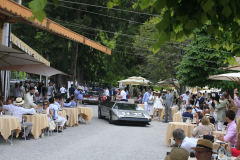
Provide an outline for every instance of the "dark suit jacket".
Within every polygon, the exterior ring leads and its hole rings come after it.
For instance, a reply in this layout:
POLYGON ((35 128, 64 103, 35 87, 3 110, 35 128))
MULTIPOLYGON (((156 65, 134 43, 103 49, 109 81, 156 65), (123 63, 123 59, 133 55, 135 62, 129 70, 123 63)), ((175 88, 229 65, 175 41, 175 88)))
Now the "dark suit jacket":
POLYGON ((199 100, 199 105, 202 104, 203 104, 204 100, 204 98, 202 96, 201 98, 197 98, 195 104, 196 105, 199 100))
POLYGON ((47 94, 47 90, 46 87, 38 86, 37 88, 40 95, 42 91, 43 92, 42 95, 43 96, 45 96, 47 94))
POLYGON ((108 92, 110 92, 110 96, 114 96, 116 94, 115 91, 116 90, 111 90, 108 92), (112 91, 113 91, 113 95, 112 92, 112 91))

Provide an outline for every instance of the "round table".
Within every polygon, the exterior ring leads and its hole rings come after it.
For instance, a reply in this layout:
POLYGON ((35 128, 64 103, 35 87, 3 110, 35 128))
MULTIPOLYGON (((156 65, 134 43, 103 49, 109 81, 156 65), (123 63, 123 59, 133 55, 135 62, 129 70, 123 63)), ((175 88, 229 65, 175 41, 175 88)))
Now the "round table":
POLYGON ((66 112, 65 110, 61 110, 63 111, 58 111, 58 115, 59 115, 64 118, 66 118, 67 121, 66 112))
POLYGON ((34 139, 38 139, 42 132, 42 128, 43 129, 47 127, 49 127, 48 119, 47 114, 34 114, 32 115, 23 115, 23 118, 25 122, 32 122, 33 124, 33 128, 32 126, 31 132, 34 137, 34 139))
POLYGON ((144 104, 137 104, 138 106, 144 109, 145 109, 144 104))
MULTIPOLYGON (((172 115, 172 119, 174 115, 174 114, 178 112, 179 110, 179 109, 174 107, 174 108, 171 109, 172 113, 171 111, 172 115)), ((161 112, 161 116, 160 116, 162 120, 165 115, 165 108, 164 106, 161 112)))
POLYGON ((6 115, 0 116, 0 130, 1 134, 6 141, 11 134, 12 134, 11 131, 14 130, 16 131, 16 137, 18 137, 18 135, 21 131, 21 128, 20 121, 19 117, 15 116, 6 115))
POLYGON ((88 107, 77 107, 78 109, 78 114, 82 114, 82 116, 85 121, 85 122, 90 121, 93 115, 93 111, 92 108, 88 107))
POLYGON ((68 115, 68 119, 66 123, 66 125, 72 127, 73 125, 78 126, 78 110, 75 106, 75 108, 64 108, 62 109, 66 111, 66 115, 68 115))
POLYGON ((181 118, 182 114, 181 112, 179 113, 175 113, 173 117, 173 122, 181 122, 182 120, 182 116, 181 118))
POLYGON ((173 139, 172 134, 173 131, 178 128, 182 129, 185 133, 186 136, 188 137, 192 137, 193 130, 196 126, 196 125, 184 123, 185 122, 169 122, 166 134, 166 142, 169 147, 171 146, 171 139, 173 139))

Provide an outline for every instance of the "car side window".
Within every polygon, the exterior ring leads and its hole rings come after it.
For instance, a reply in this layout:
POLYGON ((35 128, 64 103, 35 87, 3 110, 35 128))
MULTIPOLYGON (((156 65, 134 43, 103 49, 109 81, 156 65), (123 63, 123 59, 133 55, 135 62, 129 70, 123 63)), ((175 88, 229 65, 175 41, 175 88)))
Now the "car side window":
POLYGON ((115 102, 106 102, 105 105, 106 107, 111 108, 113 107, 114 103, 115 102))

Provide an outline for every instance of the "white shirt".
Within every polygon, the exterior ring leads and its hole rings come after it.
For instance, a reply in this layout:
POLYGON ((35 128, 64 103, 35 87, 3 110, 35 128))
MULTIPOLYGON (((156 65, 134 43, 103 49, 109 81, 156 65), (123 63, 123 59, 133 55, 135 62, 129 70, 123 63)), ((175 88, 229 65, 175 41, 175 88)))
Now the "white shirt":
POLYGON ((208 93, 204 93, 204 98, 208 98, 208 93))
POLYGON ((107 89, 106 88, 105 93, 107 96, 110 96, 109 90, 107 89))
POLYGON ((85 90, 85 88, 86 87, 82 86, 82 90, 85 90))
POLYGON ((38 103, 42 100, 39 99, 43 98, 41 96, 37 97, 35 95, 35 102, 38 103))
POLYGON ((1 107, 5 110, 9 110, 7 111, 13 112, 14 108, 18 106, 12 105, 14 104, 10 104, 8 105, 4 105, 1 107))
POLYGON ((61 110, 62 109, 60 104, 58 102, 54 102, 56 103, 54 104, 58 106, 58 110, 61 110))
POLYGON ((88 91, 88 87, 85 87, 84 90, 87 91, 88 91))
POLYGON ((38 93, 37 86, 34 86, 35 90, 35 94, 37 91, 38 93))
POLYGON ((189 148, 196 147, 197 143, 198 140, 194 138, 185 137, 183 140, 183 141, 180 148, 182 148, 186 149, 189 153, 193 151, 193 150, 189 148))
POLYGON ((189 95, 183 94, 182 93, 182 98, 184 102, 185 100, 187 105, 188 103, 189 95))
POLYGON ((126 93, 123 89, 120 94, 122 97, 121 99, 126 99, 126 93))
POLYGON ((11 87, 11 93, 12 93, 14 97, 20 97, 20 92, 24 92, 23 91, 22 87, 18 88, 13 87, 12 89, 11 87))
POLYGON ((34 108, 28 109, 27 109, 17 106, 14 107, 13 116, 18 116, 20 118, 20 122, 22 122, 22 115, 25 114, 31 113, 35 113, 35 109, 34 108))
MULTIPOLYGON (((55 111, 55 118, 59 117, 58 116, 58 106, 55 104, 50 104, 49 106, 49 110, 50 109, 55 111)), ((53 113, 54 115, 54 112, 53 113)))
POLYGON ((61 86, 60 91, 62 94, 67 92, 66 91, 66 90, 63 86, 62 88, 61 86))
POLYGON ((52 95, 51 90, 51 86, 49 86, 48 89, 47 95, 50 96, 52 95))

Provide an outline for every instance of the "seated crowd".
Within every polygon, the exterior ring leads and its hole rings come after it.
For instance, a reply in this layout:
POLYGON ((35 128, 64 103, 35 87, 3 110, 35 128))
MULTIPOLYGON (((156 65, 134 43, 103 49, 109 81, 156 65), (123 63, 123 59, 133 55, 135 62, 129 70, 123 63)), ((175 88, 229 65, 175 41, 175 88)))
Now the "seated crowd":
MULTIPOLYGON (((59 115, 58 116, 58 111, 62 110, 64 106, 65 107, 72 107, 77 106, 76 99, 73 95, 68 99, 64 102, 64 100, 63 95, 61 95, 53 97, 47 97, 47 93, 45 96, 40 96, 40 93, 38 92, 35 93, 35 89, 34 87, 30 87, 29 86, 28 91, 24 96, 24 100, 21 96, 16 98, 14 96, 10 96, 4 103, 4 97, 0 97, 0 111, 4 114, 11 114, 14 116, 18 116, 20 120, 21 126, 25 126, 25 135, 22 135, 22 139, 30 140, 29 139, 28 135, 31 130, 33 123, 31 122, 24 122, 22 118, 24 114, 34 113, 38 110, 43 114, 47 114, 49 122, 50 122, 51 118, 50 119, 51 116, 56 125, 56 127, 54 131, 62 132, 62 129, 65 129, 64 126, 67 120, 67 119, 59 115), (61 123, 58 128, 57 127, 57 123, 61 123), (41 101, 42 105, 42 106, 38 105, 41 101)), ((41 136, 43 137, 44 135, 44 129, 41 136)), ((68 119, 68 114, 67 117, 68 119)))
MULTIPOLYGON (((187 160, 189 155, 195 154, 197 160, 210 160, 212 156, 213 152, 213 139, 226 142, 232 144, 232 156, 236 157, 240 156, 240 134, 237 133, 237 126, 236 121, 240 114, 240 101, 237 93, 237 89, 234 90, 234 100, 228 93, 224 92, 221 97, 222 101, 220 101, 211 97, 208 101, 198 101, 193 104, 190 100, 186 106, 184 101, 179 109, 186 111, 182 113, 183 123, 185 118, 190 119, 196 119, 196 123, 197 125, 192 132, 192 137, 187 137, 182 129, 179 128, 174 130, 172 133, 173 139, 180 149, 175 148, 169 153, 171 154, 164 159, 172 159, 172 153, 176 154, 181 152, 181 156, 177 156, 177 157, 173 159, 185 159, 187 160), (218 132, 213 135, 213 131, 224 131, 226 127, 226 134, 222 134, 218 132), (216 136, 214 137, 210 135, 216 136)), ((202 100, 200 92, 197 98, 202 100)))

